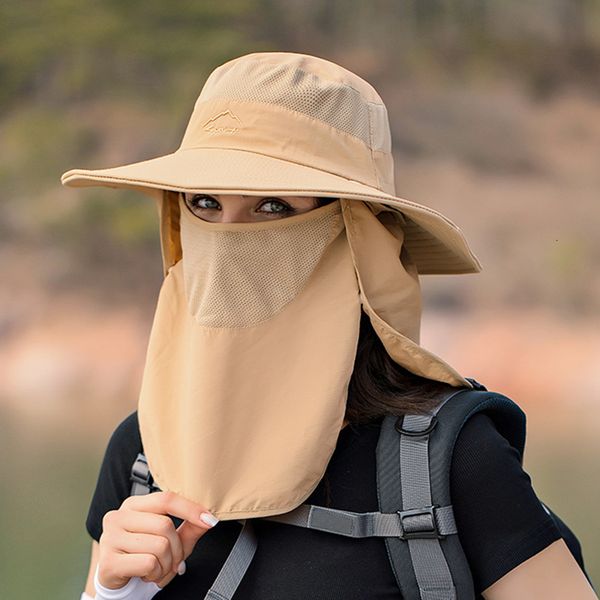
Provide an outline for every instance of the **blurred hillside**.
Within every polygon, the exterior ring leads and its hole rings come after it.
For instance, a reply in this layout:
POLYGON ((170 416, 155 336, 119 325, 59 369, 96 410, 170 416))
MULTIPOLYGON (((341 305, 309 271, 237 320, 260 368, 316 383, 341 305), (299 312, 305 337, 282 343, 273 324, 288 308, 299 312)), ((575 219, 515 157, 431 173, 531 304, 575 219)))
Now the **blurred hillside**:
MULTIPOLYGON (((250 0, 217 4, 200 2, 103 2, 58 0, 40 4, 5 2, 0 7, 0 186, 4 211, 0 218, 0 252, 17 250, 41 287, 54 291, 81 289, 101 295, 132 294, 133 303, 141 302, 132 285, 150 295, 160 281, 155 208, 135 193, 102 189, 62 190, 58 176, 70 167, 99 168, 157 156, 176 150, 204 79, 215 66, 245 52, 269 50, 311 51, 353 69, 377 87, 389 109, 395 151, 397 194, 443 211, 462 227, 487 270, 483 276, 434 280, 426 300, 434 306, 527 305, 549 304, 560 311, 593 312, 598 306, 600 242, 595 233, 598 191, 600 4, 582 0, 529 2, 465 0, 446 5, 438 2, 379 2, 295 0, 284 5, 267 0, 250 0)), ((19 282, 22 264, 10 262, 9 280, 19 282)))
POLYGON ((90 544, 83 525, 104 448, 114 427, 135 408, 148 335, 162 275, 156 209, 143 195, 105 188, 62 189, 59 175, 71 168, 102 168, 167 154, 178 147, 195 101, 209 72, 227 60, 253 51, 294 51, 318 55, 343 65, 372 83, 387 104, 392 130, 398 195, 440 210, 460 226, 485 268, 477 275, 425 277, 422 343, 461 371, 514 398, 528 413, 526 466, 539 495, 571 526, 583 544, 589 574, 600 584, 600 540, 593 510, 600 500, 597 472, 600 434, 600 268, 600 202, 600 0, 457 0, 451 3, 428 0, 230 0, 225 2, 134 0, 52 0, 45 2, 8 0, 0 4, 0 248, 4 275, 0 291, 0 447, 11 459, 0 466, 0 515, 5 517, 0 553, 0 599, 80 597, 90 544), (26 580, 15 575, 31 564, 40 565, 26 580))

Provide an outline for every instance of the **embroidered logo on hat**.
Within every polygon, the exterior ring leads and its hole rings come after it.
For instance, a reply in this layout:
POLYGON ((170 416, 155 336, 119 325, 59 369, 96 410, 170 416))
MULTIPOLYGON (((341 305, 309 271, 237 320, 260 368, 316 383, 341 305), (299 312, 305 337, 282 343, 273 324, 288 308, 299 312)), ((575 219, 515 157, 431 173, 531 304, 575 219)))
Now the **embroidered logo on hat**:
POLYGON ((216 115, 204 123, 204 130, 210 133, 220 133, 235 134, 242 126, 241 120, 233 113, 229 109, 216 115))

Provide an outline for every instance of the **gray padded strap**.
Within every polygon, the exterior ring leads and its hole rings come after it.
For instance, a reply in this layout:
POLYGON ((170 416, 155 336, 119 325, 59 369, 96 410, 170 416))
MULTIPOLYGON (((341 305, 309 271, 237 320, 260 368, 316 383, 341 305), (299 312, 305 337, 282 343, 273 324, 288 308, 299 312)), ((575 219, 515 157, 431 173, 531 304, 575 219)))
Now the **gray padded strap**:
MULTIPOLYGON (((435 417, 430 415, 405 415, 402 424, 402 430, 410 433, 401 433, 400 452, 403 513, 414 509, 426 509, 432 505, 429 465, 429 453, 428 449, 429 435, 427 431, 435 417), (417 432, 423 432, 423 435, 417 436, 417 432)), ((448 564, 437 537, 408 539, 409 551, 422 600, 456 600, 456 592, 448 564)), ((431 514, 432 509, 430 508, 421 514, 416 516, 424 526, 435 529, 431 514)))
POLYGON ((246 519, 242 521, 243 526, 230 553, 213 584, 205 596, 205 600, 231 600, 249 566, 254 556, 257 546, 256 536, 250 520, 246 519))
MULTIPOLYGON (((359 513, 328 508, 315 505, 304 504, 288 513, 261 518, 264 519, 356 538, 370 537, 409 536, 428 528, 431 521, 429 513, 424 519, 421 515, 409 515, 377 512, 359 513)), ((244 520, 244 525, 228 557, 211 588, 205 596, 205 600, 230 600, 238 587, 256 551, 257 541, 250 520, 244 520)), ((456 526, 451 505, 433 509, 439 532, 444 535, 456 533, 456 526)))
POLYGON ((160 488, 153 483, 153 479, 150 473, 145 455, 139 452, 132 466, 131 470, 130 479, 132 483, 130 491, 130 495, 145 495, 156 491, 160 491, 160 488))
MULTIPOLYGON (((359 513, 306 504, 304 504, 287 513, 261 518, 264 519, 355 538, 372 537, 387 537, 391 536, 403 538, 423 529, 427 529, 431 520, 431 516, 411 515, 375 512, 359 513)), ((433 510, 440 534, 445 535, 457 532, 452 506, 437 507, 433 510)))

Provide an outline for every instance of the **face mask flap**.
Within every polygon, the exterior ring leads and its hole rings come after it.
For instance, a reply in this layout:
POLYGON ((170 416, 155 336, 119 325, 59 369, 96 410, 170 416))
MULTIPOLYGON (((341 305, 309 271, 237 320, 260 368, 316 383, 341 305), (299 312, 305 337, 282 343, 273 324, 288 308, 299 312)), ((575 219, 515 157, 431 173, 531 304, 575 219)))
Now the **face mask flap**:
MULTIPOLYGON (((185 288, 184 262, 195 252, 187 253, 187 236, 183 236, 183 258, 169 270, 161 289, 149 343, 138 406, 138 414, 143 446, 153 476, 161 489, 173 491, 204 506, 222 520, 282 514, 298 506, 311 494, 323 476, 336 444, 345 412, 348 387, 356 354, 361 312, 358 286, 339 206, 327 205, 304 214, 266 223, 228 224, 236 227, 212 227, 219 224, 202 222, 202 231, 236 230, 281 232, 302 222, 321 234, 323 214, 338 215, 329 221, 328 243, 319 253, 318 260, 293 297, 267 318, 244 326, 206 326, 192 314, 185 288)), ((289 235, 289 243, 305 250, 303 236, 289 235)), ((263 259, 260 246, 252 245, 256 262, 263 259)), ((270 252, 271 259, 288 260, 286 255, 270 252)), ((225 268, 228 263, 217 260, 212 262, 225 268)))

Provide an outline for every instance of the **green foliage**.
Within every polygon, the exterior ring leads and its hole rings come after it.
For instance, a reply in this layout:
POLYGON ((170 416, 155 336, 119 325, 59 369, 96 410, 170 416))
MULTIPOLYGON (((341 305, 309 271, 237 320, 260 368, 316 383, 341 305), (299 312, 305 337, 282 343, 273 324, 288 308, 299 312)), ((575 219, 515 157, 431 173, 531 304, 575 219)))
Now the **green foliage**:
POLYGON ((99 132, 93 123, 80 122, 76 123, 64 115, 40 105, 28 105, 14 112, 13 116, 4 123, 2 134, 3 143, 0 147, 0 162, 3 168, 0 172, 0 184, 11 189, 14 196, 23 195, 31 195, 47 187, 48 183, 56 181, 57 174, 63 166, 65 158, 70 159, 84 160, 98 152, 99 132))
POLYGON ((88 192, 81 200, 80 208, 74 216, 72 223, 84 235, 95 229, 96 231, 103 230, 107 237, 112 237, 114 242, 135 245, 154 244, 157 240, 158 217, 154 202, 145 197, 139 197, 135 192, 124 190, 114 190, 109 199, 105 190, 94 190, 88 192))
MULTIPOLYGON (((540 12, 545 0, 458 0, 454 2, 379 0, 231 0, 216 3, 199 0, 6 0, 0 3, 0 185, 3 210, 0 214, 0 245, 37 239, 77 256, 78 262, 110 260, 110 252, 119 265, 126 246, 142 254, 157 244, 155 207, 132 191, 61 189, 58 177, 69 168, 103 168, 173 152, 180 140, 194 102, 209 72, 217 65, 247 52, 275 50, 298 51, 329 58, 361 74, 380 91, 390 110, 394 148, 401 161, 452 160, 467 173, 541 177, 548 168, 539 140, 527 126, 533 114, 508 101, 511 95, 496 94, 496 84, 507 79, 526 81, 524 88, 544 97, 564 84, 573 85, 575 73, 594 75, 578 79, 584 86, 596 87, 600 29, 600 6, 586 0, 559 0, 540 12), (410 98, 419 87, 427 93, 410 98), (86 251, 72 252, 79 245, 86 251)), ((583 281, 577 250, 558 246, 545 265, 566 290, 583 281)))
POLYGON ((0 108, 14 107, 18 98, 25 95, 53 104, 96 97, 100 94, 111 94, 117 82, 121 88, 118 92, 138 95, 140 85, 155 96, 165 89, 165 84, 177 79, 180 72, 201 72, 218 62, 249 49, 248 39, 240 25, 255 6, 252 0, 242 0, 216 3, 177 0, 168 3, 155 0, 122 2, 118 1, 60 0, 29 2, 12 0, 0 4, 0 37, 2 48, 0 55, 0 108))
POLYGON ((429 69, 439 74, 481 73, 500 66, 525 79, 536 93, 547 93, 569 78, 583 85, 593 85, 599 56, 600 5, 586 0, 559 0, 550 6, 542 0, 523 3, 516 0, 461 0, 453 2, 378 0, 290 0, 282 4, 271 0, 229 0, 221 3, 196 0, 128 0, 6 0, 0 4, 0 110, 15 107, 22 96, 57 105, 117 94, 144 98, 149 93, 155 102, 161 94, 167 94, 169 84, 179 83, 192 73, 196 78, 214 66, 237 55, 258 49, 284 49, 336 55, 360 52, 377 53, 380 65, 407 73, 427 75, 429 69))

